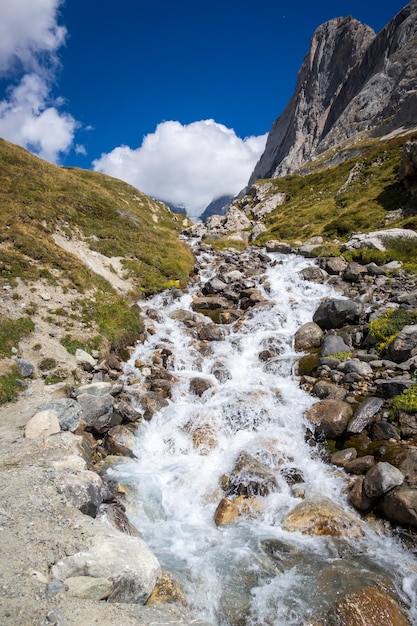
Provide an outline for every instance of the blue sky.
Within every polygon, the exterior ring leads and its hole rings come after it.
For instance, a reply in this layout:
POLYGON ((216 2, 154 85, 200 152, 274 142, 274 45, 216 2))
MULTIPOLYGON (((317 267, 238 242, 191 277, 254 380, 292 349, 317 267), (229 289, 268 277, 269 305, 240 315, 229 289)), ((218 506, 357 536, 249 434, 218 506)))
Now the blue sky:
POLYGON ((292 94, 299 69, 314 31, 321 23, 334 17, 352 15, 378 32, 406 3, 401 0, 357 0, 281 2, 277 0, 213 0, 209 3, 161 0, 148 1, 120 0, 116 3, 105 0, 0 0, 0 136, 25 146, 44 158, 65 165, 97 169, 125 179, 151 195, 187 206, 191 214, 198 214, 211 199, 225 193, 237 193, 245 184, 264 147, 266 134, 292 94))

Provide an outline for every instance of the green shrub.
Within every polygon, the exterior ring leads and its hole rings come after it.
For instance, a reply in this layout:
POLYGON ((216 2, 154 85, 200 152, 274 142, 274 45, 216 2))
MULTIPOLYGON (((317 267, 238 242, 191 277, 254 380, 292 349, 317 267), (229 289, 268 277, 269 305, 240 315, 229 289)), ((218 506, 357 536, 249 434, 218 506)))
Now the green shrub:
POLYGON ((406 390, 401 394, 395 397, 392 402, 392 410, 396 413, 401 410, 410 413, 417 413, 417 383, 410 388, 411 389, 406 390))
POLYGON ((20 387, 17 381, 19 376, 19 372, 17 366, 13 366, 9 373, 4 375, 0 376, 0 405, 11 401, 15 400, 18 394, 20 387))
POLYGON ((407 325, 417 324, 417 311, 413 310, 397 309, 391 309, 387 311, 379 318, 370 322, 369 329, 371 336, 377 343, 377 350, 379 354, 382 354, 383 350, 390 344, 401 330, 407 325))
POLYGON ((13 347, 17 347, 21 338, 25 335, 33 331, 34 327, 33 321, 27 317, 23 317, 14 320, 12 319, 7 319, 0 322, 0 354, 4 355, 8 355, 13 347))

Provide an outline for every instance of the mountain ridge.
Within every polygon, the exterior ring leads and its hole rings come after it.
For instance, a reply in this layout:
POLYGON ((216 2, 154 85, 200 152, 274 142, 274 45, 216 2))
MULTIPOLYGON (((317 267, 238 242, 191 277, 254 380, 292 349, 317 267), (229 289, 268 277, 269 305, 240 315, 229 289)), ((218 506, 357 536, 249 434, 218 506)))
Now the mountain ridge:
POLYGON ((273 123, 264 152, 257 163, 249 180, 248 187, 257 179, 275 178, 299 171, 304 166, 328 150, 335 149, 344 141, 364 133, 368 136, 380 137, 402 127, 409 128, 417 124, 417 0, 412 0, 376 35, 372 29, 351 17, 333 19, 319 26, 313 35, 309 51, 300 69, 294 93, 283 112, 273 123))

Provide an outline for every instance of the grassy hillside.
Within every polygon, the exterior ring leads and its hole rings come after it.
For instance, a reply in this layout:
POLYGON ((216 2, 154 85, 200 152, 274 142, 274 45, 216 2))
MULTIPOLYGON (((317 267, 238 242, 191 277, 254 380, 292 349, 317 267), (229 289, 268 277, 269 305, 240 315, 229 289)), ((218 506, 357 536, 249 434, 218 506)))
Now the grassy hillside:
POLYGON ((417 197, 410 195, 398 178, 398 169, 404 144, 411 136, 399 137, 383 142, 370 142, 356 145, 350 148, 340 148, 348 157, 343 163, 333 166, 323 166, 324 160, 330 156, 326 154, 321 161, 309 165, 309 172, 304 175, 291 175, 281 178, 257 182, 272 184, 267 194, 271 196, 278 192, 284 192, 288 198, 284 203, 263 219, 268 230, 259 236, 256 242, 261 244, 272 238, 286 241, 303 240, 319 234, 330 240, 334 238, 345 240, 354 232, 364 232, 389 226, 413 228, 417 230, 417 197), (393 212, 402 209, 401 215, 393 212))
POLYGON ((127 343, 141 328, 139 313, 130 305, 142 294, 154 293, 170 285, 185 285, 193 266, 193 258, 187 246, 178 240, 178 233, 182 228, 182 217, 173 215, 164 204, 151 199, 129 185, 113 178, 95 172, 58 167, 39 159, 16 145, 0 140, 0 289, 22 283, 29 284, 40 281, 47 285, 57 286, 65 292, 74 291, 80 295, 71 315, 91 326, 90 334, 94 333, 114 348, 127 343), (76 255, 58 245, 53 237, 58 235, 70 244, 80 242, 90 250, 108 258, 117 257, 123 271, 123 277, 131 286, 130 293, 120 293, 109 281, 91 270, 88 263, 84 263, 81 255, 76 255))

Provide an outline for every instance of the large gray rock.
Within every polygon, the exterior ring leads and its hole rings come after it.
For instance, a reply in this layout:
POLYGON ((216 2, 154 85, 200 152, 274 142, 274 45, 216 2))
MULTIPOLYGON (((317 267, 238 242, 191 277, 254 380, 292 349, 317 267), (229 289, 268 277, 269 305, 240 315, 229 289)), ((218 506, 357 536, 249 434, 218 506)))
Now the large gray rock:
POLYGON ((388 358, 397 363, 400 363, 406 361, 416 355, 417 355, 417 325, 406 325, 400 332, 395 339, 391 342, 387 348, 387 352, 388 358))
POLYGON ((378 497, 383 495, 392 489, 401 485, 404 481, 404 476, 401 471, 389 463, 385 462, 380 462, 375 465, 366 473, 364 483, 364 491, 369 498, 378 497))
POLYGON ((57 478, 57 488, 58 492, 63 494, 67 502, 85 514, 91 517, 95 517, 102 502, 102 481, 100 477, 97 473, 87 470, 83 470, 76 473, 67 472, 61 473, 57 478))
POLYGON ((106 536, 100 535, 93 538, 91 547, 86 550, 64 558, 53 566, 51 573, 53 579, 65 582, 70 577, 87 576, 100 579, 104 578, 113 581, 113 588, 111 594, 107 597, 109 602, 133 603, 144 604, 152 592, 161 571, 158 561, 142 538, 110 533, 106 536))
POLYGON ((347 324, 354 324, 358 321, 363 309, 363 305, 359 302, 348 299, 329 298, 320 303, 320 304, 313 316, 313 321, 317 324, 324 330, 328 330, 334 328, 339 328, 347 324))
POLYGON ((375 397, 367 397, 360 405, 355 412, 347 427, 347 433, 358 434, 364 430, 370 423, 375 414, 380 410, 383 404, 383 399, 375 397))
POLYGON ((60 398, 55 400, 44 403, 39 407, 39 411, 50 411, 54 413, 59 421, 60 427, 63 430, 67 430, 73 432, 79 427, 84 418, 83 410, 80 404, 75 400, 71 398, 60 398))
POLYGON ((374 231, 367 233, 362 233, 354 234, 342 248, 344 250, 365 248, 378 250, 382 251, 386 251, 386 240, 390 238, 408 238, 413 239, 417 238, 417 232, 409 229, 393 228, 384 230, 374 231))
POLYGON ((337 354, 349 352, 351 348, 344 342, 342 338, 337 335, 326 335, 323 339, 321 347, 321 356, 323 357, 332 356, 337 354))

